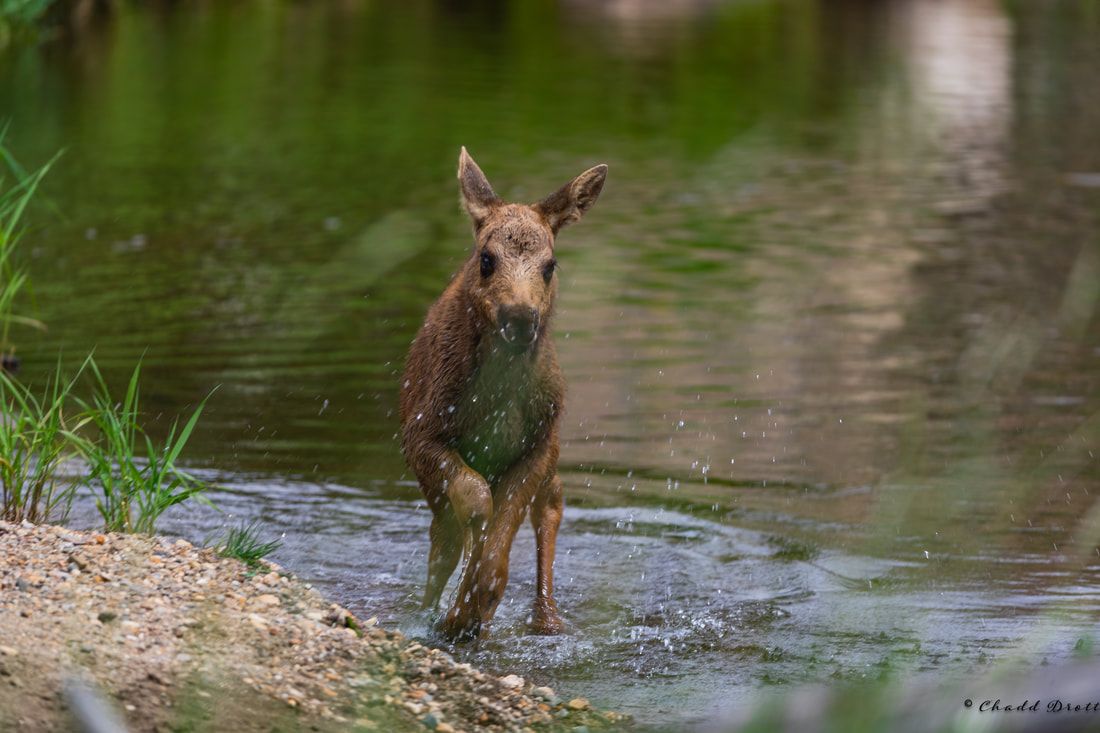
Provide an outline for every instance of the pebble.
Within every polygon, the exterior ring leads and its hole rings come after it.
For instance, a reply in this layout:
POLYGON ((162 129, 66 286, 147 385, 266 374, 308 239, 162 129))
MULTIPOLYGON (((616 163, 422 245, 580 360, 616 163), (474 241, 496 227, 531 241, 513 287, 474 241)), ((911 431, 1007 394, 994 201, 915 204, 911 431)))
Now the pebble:
POLYGON ((519 689, 523 687, 525 683, 524 678, 518 675, 511 674, 504 677, 500 678, 501 685, 510 689, 519 689))

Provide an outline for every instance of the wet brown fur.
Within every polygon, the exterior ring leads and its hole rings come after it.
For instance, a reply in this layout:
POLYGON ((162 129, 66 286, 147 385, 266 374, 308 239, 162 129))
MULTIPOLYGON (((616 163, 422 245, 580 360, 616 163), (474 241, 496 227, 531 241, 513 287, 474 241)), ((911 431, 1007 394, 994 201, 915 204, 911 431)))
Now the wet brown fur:
POLYGON ((537 542, 537 588, 531 627, 538 633, 559 633, 563 626, 553 598, 553 566, 556 537, 563 510, 562 484, 557 474, 558 429, 565 389, 549 330, 558 283, 551 266, 557 230, 581 217, 600 195, 607 166, 595 166, 535 205, 507 204, 498 198, 479 168, 463 147, 458 167, 463 202, 474 223, 476 246, 466 262, 430 310, 409 351, 400 396, 403 450, 433 513, 425 607, 435 607, 465 548, 467 559, 455 602, 438 624, 440 632, 455 640, 485 634, 507 583, 509 555, 514 537, 529 508, 537 542), (508 309, 534 314, 529 332, 537 334, 530 345, 517 346, 505 336, 508 309), (482 275, 482 255, 487 252, 496 266, 489 277, 482 275))

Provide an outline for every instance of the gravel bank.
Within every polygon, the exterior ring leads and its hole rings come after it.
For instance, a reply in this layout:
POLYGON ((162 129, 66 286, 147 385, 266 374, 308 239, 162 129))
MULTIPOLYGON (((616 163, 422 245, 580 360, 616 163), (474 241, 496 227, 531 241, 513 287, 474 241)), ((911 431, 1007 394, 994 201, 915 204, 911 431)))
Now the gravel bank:
POLYGON ((94 683, 113 699, 132 731, 434 730, 439 731, 605 730, 623 724, 622 717, 593 710, 586 701, 561 699, 549 688, 534 688, 518 676, 495 677, 454 661, 446 652, 424 646, 351 615, 271 563, 257 570, 181 540, 78 532, 58 527, 0 522, 0 730, 30 731, 67 729, 71 724, 61 689, 66 680, 81 677, 94 683))

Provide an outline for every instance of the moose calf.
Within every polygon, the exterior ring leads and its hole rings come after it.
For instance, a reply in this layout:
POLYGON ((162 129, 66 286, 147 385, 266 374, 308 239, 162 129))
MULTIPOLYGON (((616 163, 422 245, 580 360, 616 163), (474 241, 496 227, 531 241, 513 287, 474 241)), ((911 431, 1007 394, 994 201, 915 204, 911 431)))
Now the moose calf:
POLYGON ((555 236, 562 227, 579 219, 596 202, 606 178, 607 166, 592 167, 537 204, 508 204, 499 199, 477 164, 462 147, 458 170, 462 199, 473 222, 476 247, 430 310, 409 351, 400 398, 403 452, 433 513, 424 606, 434 609, 464 550, 467 560, 454 605, 437 626, 444 636, 460 641, 485 633, 506 587, 510 548, 529 507, 537 545, 537 594, 531 621, 535 633, 556 634, 563 629, 553 596, 553 567, 556 537, 563 511, 562 487, 557 472, 559 424, 565 390, 549 328, 557 290, 555 236))

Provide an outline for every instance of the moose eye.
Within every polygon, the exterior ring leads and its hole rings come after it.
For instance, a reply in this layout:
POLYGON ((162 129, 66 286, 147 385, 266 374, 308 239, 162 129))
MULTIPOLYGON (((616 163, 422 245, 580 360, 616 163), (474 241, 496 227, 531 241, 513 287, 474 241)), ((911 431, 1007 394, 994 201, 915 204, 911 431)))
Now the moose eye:
POLYGON ((492 275, 495 269, 495 259, 492 254, 486 251, 482 251, 480 259, 480 270, 481 276, 486 278, 492 275))
POLYGON ((543 277, 546 282, 549 283, 557 267, 557 263, 556 259, 551 259, 543 268, 543 277))

